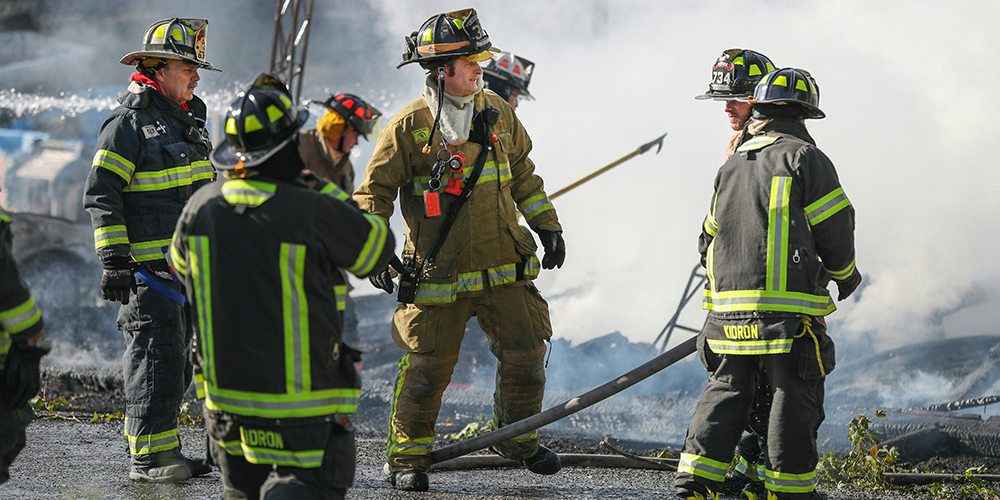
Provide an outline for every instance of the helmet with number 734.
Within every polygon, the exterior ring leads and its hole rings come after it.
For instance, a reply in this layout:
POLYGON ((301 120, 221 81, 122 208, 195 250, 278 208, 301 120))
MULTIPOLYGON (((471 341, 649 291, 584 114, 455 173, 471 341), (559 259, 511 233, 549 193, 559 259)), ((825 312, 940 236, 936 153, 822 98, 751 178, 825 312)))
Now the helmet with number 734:
POLYGON ((698 100, 718 100, 722 101, 735 100, 744 102, 753 92, 756 84, 766 73, 773 71, 775 67, 770 59, 761 53, 750 50, 737 48, 726 50, 717 60, 712 69, 712 79, 707 93, 694 97, 698 100))

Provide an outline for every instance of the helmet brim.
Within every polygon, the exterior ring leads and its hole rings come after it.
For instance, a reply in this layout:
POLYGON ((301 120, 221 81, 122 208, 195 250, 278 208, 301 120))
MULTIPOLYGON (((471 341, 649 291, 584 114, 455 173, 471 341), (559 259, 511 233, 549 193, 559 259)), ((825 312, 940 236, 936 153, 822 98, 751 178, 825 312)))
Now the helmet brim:
POLYGON ((178 53, 167 51, 136 51, 127 54, 121 58, 120 63, 129 66, 134 66, 144 59, 153 57, 171 60, 179 60, 189 64, 196 65, 200 69, 204 69, 219 72, 223 72, 206 61, 200 61, 196 59, 177 54, 178 53))
POLYGON ((309 118, 309 112, 305 109, 300 109, 293 127, 290 127, 287 137, 275 146, 267 150, 248 152, 234 152, 228 145, 228 141, 213 150, 210 155, 211 163, 219 170, 234 170, 241 161, 244 168, 251 168, 260 165, 289 143, 309 118))
POLYGON ((707 92, 707 93, 701 95, 695 96, 696 100, 730 101, 733 100, 741 102, 749 102, 748 99, 751 95, 742 95, 720 94, 707 92))

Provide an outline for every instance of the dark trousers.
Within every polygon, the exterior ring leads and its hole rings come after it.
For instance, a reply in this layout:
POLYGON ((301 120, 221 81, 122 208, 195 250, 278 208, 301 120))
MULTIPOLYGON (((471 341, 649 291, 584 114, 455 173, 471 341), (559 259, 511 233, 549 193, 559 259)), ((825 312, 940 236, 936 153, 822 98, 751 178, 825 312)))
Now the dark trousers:
MULTIPOLYGON (((185 351, 191 334, 185 308, 140 282, 137 294, 131 298, 130 302, 121 306, 118 317, 118 327, 124 336, 127 345, 123 357, 126 404, 126 420, 125 431, 132 457, 132 464, 138 466, 152 466, 169 465, 178 461, 180 444, 177 423, 178 411, 183 394, 191 381, 191 365, 185 351)), ((183 291, 180 283, 167 283, 176 290, 183 291)))
MULTIPOLYGON (((243 456, 228 454, 218 440, 210 439, 210 452, 220 469, 224 487, 223 500, 341 500, 345 498, 346 492, 353 482, 356 461, 355 432, 337 424, 332 424, 332 428, 327 436, 322 466, 309 469, 276 465, 250 463, 243 456)), ((238 427, 233 430, 238 437, 238 427)))
POLYGON ((13 461, 24 447, 26 442, 26 435, 25 430, 27 426, 36 416, 27 404, 23 407, 15 410, 4 408, 0 410, 0 485, 9 479, 9 467, 13 461))
MULTIPOLYGON (((733 452, 750 418, 759 376, 765 376, 771 388, 773 399, 768 417, 767 470, 786 475, 814 475, 818 458, 816 439, 818 429, 825 416, 823 408, 824 380, 820 359, 830 359, 826 366, 832 370, 833 345, 821 324, 813 324, 812 329, 815 336, 807 335, 795 339, 790 353, 765 355, 718 355, 710 350, 703 339, 699 338, 699 350, 711 376, 690 423, 683 453, 696 457, 712 466, 725 468, 732 460, 733 452)), ((718 491, 721 483, 709 478, 716 470, 706 474, 688 471, 677 473, 675 484, 679 491, 718 491)), ((777 492, 780 499, 810 498, 810 490, 799 492, 777 492)), ((775 490, 779 482, 768 479, 768 490, 775 490)))

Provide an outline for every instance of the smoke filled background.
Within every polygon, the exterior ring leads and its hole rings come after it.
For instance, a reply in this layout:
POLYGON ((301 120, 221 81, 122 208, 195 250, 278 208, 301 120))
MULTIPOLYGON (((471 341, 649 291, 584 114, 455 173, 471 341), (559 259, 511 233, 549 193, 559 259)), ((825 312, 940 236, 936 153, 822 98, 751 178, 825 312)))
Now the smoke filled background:
MULTIPOLYGON (((405 37, 434 13, 474 6, 495 46, 537 63, 530 90, 537 100, 523 102, 516 112, 534 141, 533 158, 550 194, 667 132, 663 148, 637 157, 555 201, 568 249, 563 269, 542 272, 537 285, 548 298, 556 337, 575 345, 615 332, 631 343, 652 342, 674 312, 690 273, 698 261, 697 238, 731 131, 721 102, 693 100, 707 89, 712 64, 725 48, 750 48, 766 54, 778 65, 808 69, 819 83, 825 119, 806 122, 812 135, 837 167, 842 183, 857 212, 857 265, 864 275, 864 285, 828 319, 841 367, 877 351, 969 336, 998 335, 989 314, 1000 306, 997 253, 1000 174, 991 147, 1000 135, 989 96, 1000 76, 991 49, 1000 41, 995 25, 1000 5, 994 2, 740 0, 715 2, 578 0, 470 2, 375 0, 320 0, 315 3, 301 98, 323 100, 328 93, 353 92, 379 106, 387 119, 421 93, 424 72, 415 65, 396 70, 405 37)), ((6 26, 0 37, 10 49, 0 55, 0 105, 41 120, 50 107, 66 116, 89 111, 103 117, 127 83, 130 69, 117 63, 123 54, 140 48, 142 33, 154 20, 176 16, 210 19, 206 58, 225 72, 202 71, 198 92, 217 114, 259 72, 269 69, 275 2, 72 0, 32 1, 22 24, 6 26)), ((946 381, 918 370, 901 382, 913 390, 908 400, 889 389, 882 398, 900 406, 937 402, 949 393, 946 381)), ((374 143, 361 142, 353 158, 359 181, 374 143)), ((679 323, 699 327, 705 315, 695 302, 682 313, 679 323)), ((374 294, 367 281, 355 280, 358 295, 374 294)), ((635 357, 627 358, 618 373, 637 365, 635 357)), ((401 244, 402 220, 391 220, 401 244)), ((688 336, 676 334, 671 346, 688 336)))

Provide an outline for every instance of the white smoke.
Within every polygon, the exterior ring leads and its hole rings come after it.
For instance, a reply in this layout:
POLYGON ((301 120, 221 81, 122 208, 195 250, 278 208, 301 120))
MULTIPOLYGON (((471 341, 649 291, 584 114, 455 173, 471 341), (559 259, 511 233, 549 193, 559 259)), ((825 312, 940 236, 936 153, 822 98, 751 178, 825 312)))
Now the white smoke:
MULTIPOLYGON (((837 167, 841 180, 857 211, 857 263, 866 280, 862 290, 831 317, 831 333, 840 340, 871 336, 878 348, 938 338, 998 333, 986 319, 1000 298, 994 256, 998 248, 1000 198, 993 193, 1000 180, 989 146, 1000 134, 988 97, 1000 74, 990 51, 1000 40, 993 22, 1000 13, 1000 3, 981 1, 800 2, 755 0, 714 2, 662 1, 508 1, 472 5, 436 0, 415 1, 316 2, 303 97, 323 99, 326 92, 351 90, 377 103, 388 118, 420 93, 424 73, 412 65, 396 71, 403 38, 435 13, 474 5, 494 44, 538 63, 530 88, 538 100, 522 103, 517 112, 535 142, 532 156, 551 193, 669 131, 659 156, 649 151, 555 201, 565 232, 568 255, 562 270, 544 271, 537 284, 548 297, 556 335, 578 343, 617 330, 634 342, 651 342, 673 313, 688 275, 698 260, 696 241, 730 131, 721 103, 694 101, 707 87, 712 63, 725 48, 742 47, 764 52, 779 65, 807 68, 819 82, 826 119, 808 122, 810 132, 837 167)), ((177 2, 110 2, 115 26, 79 24, 69 13, 54 23, 75 40, 82 36, 111 66, 63 80, 65 90, 114 81, 123 89, 129 69, 116 64, 119 56, 138 47, 143 30, 154 20, 175 15, 209 18, 208 60, 227 71, 221 75, 204 72, 199 93, 206 96, 234 89, 268 67, 274 3, 246 6, 229 2, 177 2)), ((681 324, 699 326, 703 316, 695 305, 681 317, 681 324)), ((362 142, 355 166, 359 175, 374 145, 362 142)), ((355 281, 359 293, 375 293, 365 281, 355 281)), ((77 2, 85 8, 105 8, 101 2, 77 2)), ((402 224, 393 222, 400 241, 402 224)))

